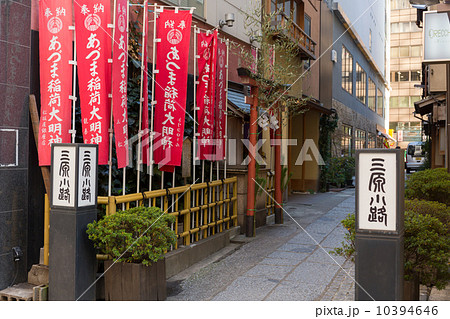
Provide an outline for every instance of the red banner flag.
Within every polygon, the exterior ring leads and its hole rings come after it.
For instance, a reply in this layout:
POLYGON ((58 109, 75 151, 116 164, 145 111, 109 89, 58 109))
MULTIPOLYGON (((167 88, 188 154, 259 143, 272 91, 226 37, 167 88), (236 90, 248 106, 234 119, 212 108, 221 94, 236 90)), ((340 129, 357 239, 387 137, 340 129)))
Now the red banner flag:
POLYGON ((157 38, 161 40, 157 45, 157 59, 156 64, 160 73, 155 74, 155 79, 156 83, 155 90, 155 118, 154 122, 155 132, 154 155, 155 163, 159 164, 159 169, 165 171, 173 171, 173 167, 181 165, 182 148, 184 131, 187 85, 189 49, 192 15, 190 11, 184 11, 163 10, 157 20, 157 38))
POLYGON ((217 67, 216 90, 215 104, 216 108, 215 125, 215 135, 214 137, 216 142, 215 149, 215 160, 219 161, 225 159, 225 155, 226 115, 227 110, 226 91, 227 67, 226 63, 227 61, 227 47, 226 43, 219 41, 217 45, 217 67))
MULTIPOLYGON (((143 78, 142 77, 143 84, 142 86, 143 90, 142 94, 143 98, 142 107, 142 129, 143 133, 142 140, 142 154, 143 164, 150 165, 150 159, 149 148, 150 144, 148 104, 148 65, 147 61, 148 55, 148 48, 147 44, 148 34, 148 19, 147 10, 144 10, 143 19, 144 20, 143 27, 143 34, 145 35, 142 42, 143 58, 142 72, 143 78)), ((147 8, 147 1, 144 2, 144 7, 147 8)))
POLYGON ((127 55, 128 49, 128 15, 127 0, 117 0, 115 16, 115 28, 113 48, 112 81, 113 109, 114 128, 115 136, 115 142, 118 168, 122 168, 128 166, 129 162, 128 149, 128 125, 127 102, 127 89, 128 59, 127 55))
POLYGON ((110 117, 110 106, 108 94, 111 90, 110 78, 111 76, 111 66, 107 63, 111 56, 111 39, 108 25, 110 22, 110 0, 97 0, 93 1, 79 0, 74 3, 76 35, 77 58, 82 126, 84 142, 88 144, 99 144, 99 153, 98 164, 103 165, 108 164, 109 150, 109 140, 108 133, 110 117))
POLYGON ((51 164, 51 143, 70 143, 71 113, 71 101, 69 98, 72 93, 72 77, 73 67, 68 63, 73 57, 73 31, 68 29, 72 24, 72 1, 68 0, 41 0, 39 3, 39 22, 40 26, 39 39, 40 69, 41 97, 41 112, 38 144, 39 166, 47 166, 51 164))
POLYGON ((215 81, 216 71, 217 43, 217 30, 213 33, 198 33, 198 46, 197 50, 199 57, 198 61, 199 75, 199 83, 197 91, 198 123, 199 142, 198 155, 200 160, 214 160, 213 133, 214 135, 214 112, 215 90, 216 85, 215 81))

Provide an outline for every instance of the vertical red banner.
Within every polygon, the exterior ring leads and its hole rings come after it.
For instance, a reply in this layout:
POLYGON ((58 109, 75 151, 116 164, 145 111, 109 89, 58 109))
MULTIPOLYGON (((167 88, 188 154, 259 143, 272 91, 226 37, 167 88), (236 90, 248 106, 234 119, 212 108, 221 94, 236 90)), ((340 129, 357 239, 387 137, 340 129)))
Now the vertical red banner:
POLYGON ((225 159, 225 153, 226 117, 227 105, 226 94, 227 64, 226 66, 227 58, 227 46, 223 41, 218 41, 217 48, 217 69, 216 88, 215 105, 216 109, 215 114, 216 114, 215 119, 215 160, 219 161, 225 159))
POLYGON ((127 0, 117 0, 115 16, 115 28, 113 48, 112 81, 113 109, 113 113, 115 141, 118 168, 122 168, 128 166, 129 162, 128 149, 128 125, 127 102, 127 89, 128 59, 127 55, 128 49, 128 15, 127 0))
POLYGON ((159 14, 157 21, 157 38, 161 40, 157 45, 157 56, 156 65, 159 73, 155 74, 155 111, 154 130, 155 134, 154 151, 154 158, 160 169, 164 171, 173 171, 173 166, 181 166, 181 160, 185 118, 188 67, 189 49, 192 15, 190 11, 181 11, 165 10, 159 14))
POLYGON ((84 142, 88 144, 99 144, 99 153, 98 164, 103 165, 108 164, 109 150, 109 137, 110 105, 108 96, 111 89, 111 67, 108 62, 111 57, 111 38, 108 26, 110 22, 110 0, 96 0, 92 1, 84 0, 79 0, 74 3, 76 36, 77 60, 79 85, 82 125, 84 142))
MULTIPOLYGON (((142 79, 143 83, 142 88, 142 95, 143 99, 142 106, 142 129, 143 133, 142 140, 142 154, 143 164, 150 165, 150 159, 149 148, 150 144, 148 104, 148 65, 147 61, 148 57, 148 17, 147 10, 144 10, 143 17, 143 34, 145 35, 142 39, 142 54, 143 58, 142 63, 142 79)), ((147 8, 148 1, 144 1, 144 8, 147 8)))
POLYGON ((40 120, 38 145, 39 163, 40 166, 47 166, 51 164, 51 143, 70 143, 71 113, 71 101, 69 97, 72 93, 72 77, 73 67, 68 63, 73 57, 73 31, 68 29, 72 24, 72 1, 68 0, 41 0, 39 3, 39 23, 40 27, 39 38, 41 101, 41 115, 40 120))
POLYGON ((214 107, 216 82, 215 84, 216 70, 217 46, 217 30, 212 33, 198 33, 197 49, 197 53, 199 56, 198 62, 199 74, 199 82, 197 90, 197 105, 198 109, 197 118, 199 122, 198 125, 199 140, 198 155, 200 160, 214 160, 214 149, 213 145, 214 129, 214 107))

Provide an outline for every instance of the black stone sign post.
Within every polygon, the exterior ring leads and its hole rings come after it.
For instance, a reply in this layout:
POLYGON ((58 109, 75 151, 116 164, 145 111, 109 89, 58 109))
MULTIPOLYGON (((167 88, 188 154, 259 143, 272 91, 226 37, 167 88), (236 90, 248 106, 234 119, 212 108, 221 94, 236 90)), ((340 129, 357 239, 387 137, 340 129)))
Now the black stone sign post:
POLYGON ((403 300, 404 263, 403 258, 404 206, 404 180, 405 182, 403 151, 399 149, 367 149, 356 151, 356 234, 355 243, 356 247, 355 268, 355 300, 388 300, 392 301, 403 300))
POLYGON ((85 144, 52 144, 51 186, 50 239, 49 262, 49 300, 95 300, 95 286, 86 291, 91 284, 95 281, 96 267, 95 251, 86 233, 87 224, 97 219, 97 186, 98 146, 85 144))

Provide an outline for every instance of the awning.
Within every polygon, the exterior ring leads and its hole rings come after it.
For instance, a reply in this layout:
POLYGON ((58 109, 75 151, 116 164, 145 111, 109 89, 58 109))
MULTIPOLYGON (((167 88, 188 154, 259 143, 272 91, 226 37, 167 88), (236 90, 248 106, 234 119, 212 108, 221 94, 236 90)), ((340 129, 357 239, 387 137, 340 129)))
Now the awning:
POLYGON ((433 112, 433 105, 436 103, 441 103, 445 101, 446 99, 446 95, 444 94, 439 94, 441 95, 431 96, 416 102, 414 102, 415 112, 416 114, 420 114, 422 116, 433 112))
POLYGON ((396 142, 398 141, 389 135, 383 132, 379 131, 378 130, 378 135, 381 136, 382 136, 387 139, 390 140, 394 141, 392 142, 396 142))
POLYGON ((303 94, 303 98, 306 98, 307 100, 307 106, 320 112, 325 114, 330 115, 334 112, 331 111, 333 110, 323 107, 323 103, 322 103, 318 100, 312 97, 303 94))

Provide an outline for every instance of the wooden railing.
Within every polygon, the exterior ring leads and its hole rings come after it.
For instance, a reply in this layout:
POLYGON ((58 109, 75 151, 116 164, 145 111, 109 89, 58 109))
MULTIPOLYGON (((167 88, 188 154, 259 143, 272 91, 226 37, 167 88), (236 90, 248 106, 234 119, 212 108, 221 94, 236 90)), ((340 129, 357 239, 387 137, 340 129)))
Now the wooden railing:
POLYGON ((316 43, 311 37, 306 34, 304 30, 283 13, 279 13, 275 22, 273 20, 272 24, 276 30, 283 34, 287 36, 293 41, 298 44, 304 56, 314 60, 316 59, 315 53, 315 49, 316 43))

